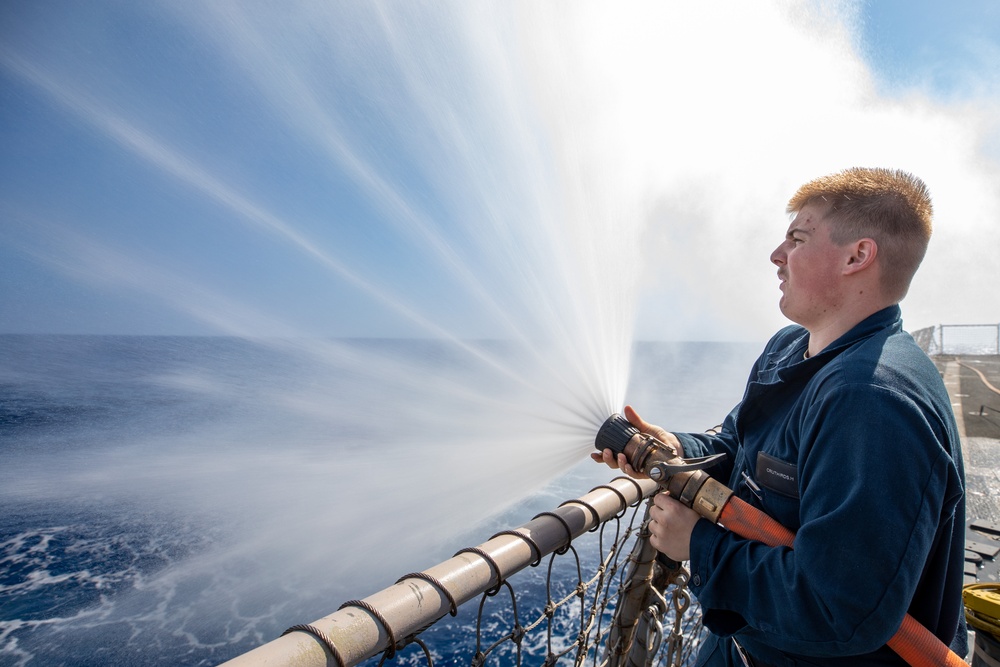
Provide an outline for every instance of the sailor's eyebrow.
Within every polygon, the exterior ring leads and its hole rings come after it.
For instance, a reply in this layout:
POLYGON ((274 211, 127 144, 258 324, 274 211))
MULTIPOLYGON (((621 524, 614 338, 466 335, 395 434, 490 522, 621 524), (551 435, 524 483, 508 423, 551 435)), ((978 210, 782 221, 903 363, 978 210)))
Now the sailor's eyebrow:
POLYGON ((792 238, 796 233, 808 236, 808 235, 812 235, 810 231, 804 228, 800 227, 789 229, 786 233, 786 238, 792 238))

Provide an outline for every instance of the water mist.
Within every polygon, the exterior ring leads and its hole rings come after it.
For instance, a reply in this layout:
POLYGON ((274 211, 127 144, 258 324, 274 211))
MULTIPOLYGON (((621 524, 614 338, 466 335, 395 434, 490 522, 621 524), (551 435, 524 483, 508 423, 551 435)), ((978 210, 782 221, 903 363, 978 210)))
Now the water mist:
MULTIPOLYGON (((18 640, 20 625, 3 627, 9 655, 55 657, 34 643, 49 626, 79 647, 99 645, 121 623, 147 638, 178 637, 207 653, 268 639, 283 626, 326 613, 340 600, 357 596, 465 546, 455 540, 586 459, 598 425, 623 403, 631 348, 642 214, 620 175, 564 132, 587 130, 581 118, 539 116, 517 52, 508 52, 509 18, 486 9, 447 8, 443 17, 425 8, 299 6, 292 12, 218 4, 197 11, 167 5, 126 12, 118 21, 151 21, 142 58, 176 78, 175 120, 167 125, 155 110, 160 92, 138 84, 120 56, 100 52, 92 68, 29 51, 4 51, 3 68, 21 85, 160 189, 174 214, 193 204, 213 212, 208 225, 170 219, 160 251, 129 245, 126 220, 97 225, 76 212, 23 210, 6 237, 34 260, 90 287, 158 303, 208 331, 233 338, 203 341, 162 367, 147 355, 163 354, 164 343, 135 349, 136 388, 184 399, 161 413, 117 417, 93 430, 69 433, 4 456, 3 502, 22 508, 77 505, 123 526, 141 515, 199 536, 182 548, 146 545, 156 552, 178 551, 160 567, 122 574, 119 592, 64 618, 32 621, 29 640, 18 640), (324 217, 306 213, 273 183, 257 183, 226 160, 245 160, 273 140, 239 127, 210 138, 197 127, 209 111, 224 115, 249 100, 245 113, 296 148, 294 196, 343 197, 324 217), (258 286, 254 262, 294 261, 294 275, 269 275, 260 293, 277 286, 326 318, 292 312, 247 290, 235 295, 219 268, 245 252, 250 266, 231 269, 258 286), (211 53, 203 63, 215 85, 194 95, 169 59, 211 53), (329 339, 323 326, 349 332, 356 315, 384 323, 392 338, 329 339)), ((43 395, 56 395, 69 379, 62 360, 26 365, 11 353, 6 369, 43 395)), ((77 385, 122 380, 98 359, 102 349, 77 385)), ((159 224, 168 212, 149 209, 142 224, 159 224)), ((111 655, 135 657, 119 645, 111 655)), ((62 538, 55 527, 41 541, 62 538)))

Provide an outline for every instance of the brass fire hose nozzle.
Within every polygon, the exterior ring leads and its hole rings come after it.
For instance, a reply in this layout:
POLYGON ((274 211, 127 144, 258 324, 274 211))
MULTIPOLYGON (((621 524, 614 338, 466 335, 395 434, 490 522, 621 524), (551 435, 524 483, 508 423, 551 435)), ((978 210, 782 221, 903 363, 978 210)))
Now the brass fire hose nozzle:
POLYGON ((610 449, 617 454, 622 452, 635 470, 647 475, 678 500, 712 522, 717 523, 723 507, 733 492, 704 472, 704 468, 711 467, 724 458, 725 454, 694 458, 681 458, 674 448, 647 434, 642 433, 617 412, 607 419, 598 432, 594 446, 599 450, 610 449))

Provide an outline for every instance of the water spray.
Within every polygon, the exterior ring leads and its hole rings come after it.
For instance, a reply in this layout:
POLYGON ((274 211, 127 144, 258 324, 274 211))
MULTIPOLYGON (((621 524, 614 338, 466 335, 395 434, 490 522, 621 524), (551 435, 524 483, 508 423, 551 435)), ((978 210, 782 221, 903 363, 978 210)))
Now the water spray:
MULTIPOLYGON (((610 449, 616 454, 624 454, 635 470, 647 475, 674 498, 715 524, 720 524, 737 535, 773 546, 793 547, 795 534, 762 511, 733 495, 733 491, 708 475, 704 470, 720 462, 726 454, 694 458, 684 458, 671 446, 648 434, 642 433, 620 414, 614 413, 606 420, 597 433, 594 446, 599 450, 610 449)), ((912 667, 967 667, 966 663, 936 636, 907 613, 900 627, 886 644, 912 667)))

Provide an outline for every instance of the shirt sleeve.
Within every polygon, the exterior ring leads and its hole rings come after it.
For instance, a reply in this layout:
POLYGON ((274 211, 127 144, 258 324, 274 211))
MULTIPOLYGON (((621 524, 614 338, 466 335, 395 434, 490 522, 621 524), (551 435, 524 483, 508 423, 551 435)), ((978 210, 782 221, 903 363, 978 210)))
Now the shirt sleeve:
POLYGON ((674 433, 682 445, 685 457, 689 458, 705 456, 720 453, 727 454, 726 459, 706 471, 713 477, 724 482, 728 482, 733 470, 739 443, 736 433, 735 418, 738 410, 738 406, 731 411, 722 424, 722 428, 717 434, 701 433, 674 433))

